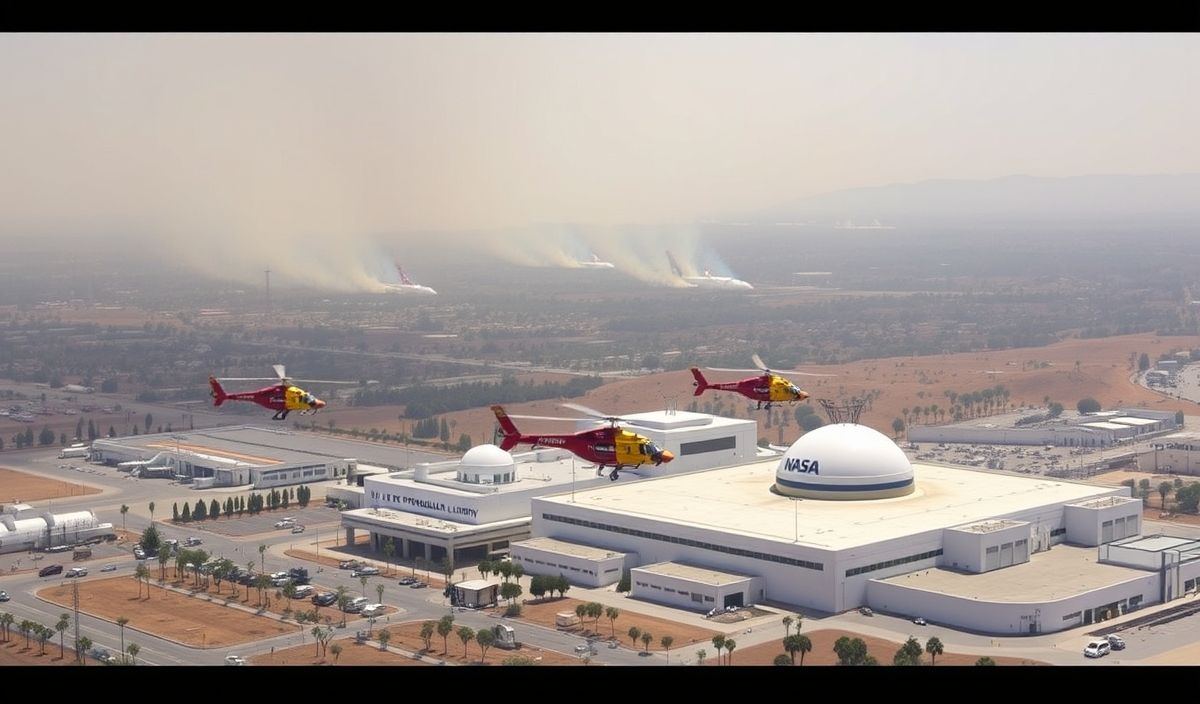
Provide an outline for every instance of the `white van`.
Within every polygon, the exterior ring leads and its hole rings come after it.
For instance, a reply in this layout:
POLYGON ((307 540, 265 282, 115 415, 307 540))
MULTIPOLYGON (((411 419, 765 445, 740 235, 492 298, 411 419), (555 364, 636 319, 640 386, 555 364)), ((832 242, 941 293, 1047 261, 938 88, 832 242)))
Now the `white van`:
POLYGON ((1093 640, 1087 644, 1084 650, 1084 656, 1092 658, 1097 658, 1105 656, 1110 652, 1111 648, 1108 640, 1093 640))

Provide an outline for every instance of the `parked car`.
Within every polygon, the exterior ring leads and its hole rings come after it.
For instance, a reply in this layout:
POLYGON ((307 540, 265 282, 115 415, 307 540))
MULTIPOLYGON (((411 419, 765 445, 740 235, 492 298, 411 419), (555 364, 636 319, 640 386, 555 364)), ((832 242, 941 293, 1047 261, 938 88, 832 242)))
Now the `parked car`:
POLYGON ((63 566, 60 564, 52 564, 39 569, 38 576, 42 577, 60 574, 63 572, 63 566))
POLYGON ((311 597, 315 592, 315 588, 310 585, 300 585, 295 587, 294 598, 301 599, 311 597))
POLYGON ((298 534, 303 533, 305 529, 304 525, 296 525, 292 527, 291 532, 293 534, 298 534))
POLYGON ((1108 634, 1106 638, 1110 646, 1110 650, 1121 650, 1125 649, 1126 645, 1125 641, 1118 635, 1114 634, 1108 634))
POLYGON ((231 666, 242 666, 246 665, 246 660, 242 656, 234 654, 230 654, 225 657, 224 664, 231 666))
POLYGON ((103 572, 107 572, 116 571, 118 565, 110 563, 103 566, 100 571, 103 572))
POLYGON ((1098 658, 1106 655, 1111 651, 1111 646, 1107 640, 1097 640, 1088 643, 1084 650, 1084 656, 1092 658, 1098 658))
POLYGON ((89 651, 89 655, 95 659, 103 663, 108 664, 115 662, 116 658, 106 649, 98 648, 94 648, 89 651))
POLYGON ((292 517, 285 517, 278 521, 274 524, 275 528, 285 528, 292 527, 296 520, 292 517))
POLYGON ((417 581, 408 586, 412 589, 420 589, 425 588, 428 586, 426 582, 417 581))
POLYGON ((69 578, 86 576, 88 573, 88 569, 81 567, 73 567, 66 571, 64 576, 69 578))
POLYGON ((202 541, 200 538, 192 536, 193 537, 188 537, 185 543, 186 546, 194 546, 201 545, 202 541))
POLYGON ((0 590, 0 602, 6 602, 10 600, 10 596, 6 591, 0 590))
POLYGON ((926 620, 922 617, 917 617, 912 620, 915 625, 923 626, 927 625, 926 620))
POLYGON ((361 611, 361 615, 369 618, 381 614, 385 607, 380 603, 370 603, 362 607, 361 611))
POLYGON ((338 563, 339 569, 357 569, 361 564, 358 560, 344 560, 338 563))
POLYGON ((313 596, 311 600, 313 604, 321 606, 328 606, 335 603, 337 599, 337 594, 334 592, 322 592, 313 596))
POLYGON ((407 576, 402 578, 398 582, 399 585, 406 586, 413 584, 418 581, 415 577, 407 576))
POLYGON ((352 571, 351 575, 354 579, 360 576, 371 576, 378 575, 380 572, 378 568, 370 565, 362 566, 352 571))
POLYGON ((358 613, 367 605, 368 601, 365 597, 357 597, 346 604, 344 611, 347 613, 358 613))

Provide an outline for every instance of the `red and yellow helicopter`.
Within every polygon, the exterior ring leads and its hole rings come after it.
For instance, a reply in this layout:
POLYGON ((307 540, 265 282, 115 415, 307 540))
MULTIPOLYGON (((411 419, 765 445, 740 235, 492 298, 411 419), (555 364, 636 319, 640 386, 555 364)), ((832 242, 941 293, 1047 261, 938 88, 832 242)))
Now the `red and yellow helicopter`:
POLYGON ((294 381, 309 383, 334 384, 355 384, 359 382, 315 380, 292 380, 286 377, 284 365, 278 364, 272 366, 277 375, 277 379, 267 378, 228 378, 220 379, 210 375, 209 382, 215 407, 219 407, 226 401, 249 401, 276 411, 273 420, 284 420, 291 411, 299 411, 303 414, 314 413, 326 406, 326 402, 292 383, 294 381), (253 391, 232 393, 225 392, 220 381, 277 381, 278 383, 253 391))
POLYGON ((586 415, 590 419, 516 415, 509 416, 500 405, 491 406, 503 433, 503 440, 500 447, 506 451, 519 444, 528 444, 547 447, 560 447, 587 461, 597 463, 597 474, 602 474, 605 465, 611 465, 613 469, 609 476, 610 480, 618 479, 620 470, 625 467, 637 468, 646 463, 653 463, 656 467, 675 458, 672 452, 660 448, 648 438, 620 427, 617 423, 636 424, 618 417, 607 415, 578 404, 565 403, 561 405, 586 415), (608 423, 608 427, 582 431, 571 434, 547 435, 524 435, 520 433, 511 418, 563 421, 590 420, 601 423, 608 423))
MULTIPOLYGON (((695 379, 693 384, 696 388, 693 396, 699 396, 708 389, 727 391, 733 391, 757 402, 757 409, 770 409, 775 403, 786 402, 795 403, 809 398, 809 394, 802 390, 791 381, 767 368, 758 355, 753 353, 752 360, 757 370, 764 373, 757 376, 746 378, 735 382, 709 383, 698 367, 692 367, 691 371, 695 379)), ((714 371, 745 372, 756 371, 751 369, 707 368, 714 371)), ((807 376, 836 376, 831 374, 821 374, 793 371, 789 373, 807 376)))

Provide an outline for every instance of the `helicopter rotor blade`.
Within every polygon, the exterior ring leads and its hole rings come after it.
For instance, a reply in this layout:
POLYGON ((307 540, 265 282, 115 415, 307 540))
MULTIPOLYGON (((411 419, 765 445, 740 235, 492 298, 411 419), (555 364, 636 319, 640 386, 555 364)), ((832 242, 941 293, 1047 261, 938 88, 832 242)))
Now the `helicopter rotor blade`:
POLYGON ((752 373, 762 371, 761 369, 726 368, 705 367, 706 370, 717 371, 747 373, 752 373))
POLYGON ((324 380, 302 379, 293 379, 289 381, 310 384, 327 384, 350 385, 359 385, 361 382, 353 381, 342 381, 324 380))
POLYGON ((286 373, 285 366, 282 364, 274 364, 272 366, 277 375, 279 379, 283 380, 287 378, 286 373))
POLYGON ((529 415, 511 414, 506 414, 511 418, 536 420, 559 421, 577 422, 582 421, 591 421, 594 419, 588 418, 579 418, 553 417, 529 415))
POLYGON ((593 418, 610 422, 623 422, 622 418, 602 413, 596 410, 580 404, 570 403, 561 403, 560 406, 571 409, 593 418))
POLYGON ((228 381, 265 381, 278 382, 279 378, 268 378, 264 377, 256 378, 247 378, 225 377, 214 377, 223 382, 228 381))
POLYGON ((756 367, 765 372, 770 372, 770 371, 757 353, 752 353, 752 361, 756 367))

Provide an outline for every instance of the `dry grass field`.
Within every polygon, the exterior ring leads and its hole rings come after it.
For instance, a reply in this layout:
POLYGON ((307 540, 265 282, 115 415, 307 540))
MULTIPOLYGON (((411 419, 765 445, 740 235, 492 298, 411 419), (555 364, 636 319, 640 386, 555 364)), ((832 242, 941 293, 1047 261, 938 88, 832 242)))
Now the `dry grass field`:
POLYGON ((46 478, 12 469, 0 467, 0 502, 11 502, 16 503, 37 501, 72 496, 78 496, 99 493, 100 489, 94 487, 56 479, 46 478))
MULTIPOLYGON (((1096 339, 1070 339, 1045 347, 914 357, 884 358, 805 370, 837 375, 829 378, 796 376, 791 378, 816 398, 844 399, 877 391, 876 397, 859 421, 891 437, 893 420, 902 415, 902 409, 935 404, 945 410, 950 404, 945 392, 966 393, 1002 385, 1010 391, 1010 402, 1015 408, 1042 406, 1046 396, 1071 410, 1080 398, 1093 397, 1106 408, 1118 405, 1138 405, 1160 410, 1195 412, 1195 404, 1165 397, 1131 383, 1138 355, 1145 352, 1152 360, 1162 353, 1200 346, 1200 336, 1164 337, 1140 334, 1096 339)), ((662 409, 666 399, 673 399, 681 410, 693 400, 692 376, 686 369, 607 383, 575 401, 605 412, 629 413, 662 409)), ((400 406, 383 406, 370 408, 326 409, 321 421, 334 420, 337 428, 379 428, 395 433, 411 427, 411 422, 399 420, 400 406)), ((462 432, 470 435, 474 443, 491 442, 495 416, 485 407, 446 414, 453 443, 462 432)), ((549 416, 573 416, 573 412, 560 408, 557 400, 548 400, 510 405, 509 413, 549 416)), ((738 416, 746 417, 746 400, 730 392, 707 391, 698 401, 725 400, 726 413, 732 403, 738 416)), ((517 425, 524 432, 569 432, 571 424, 524 420, 517 425)), ((783 428, 782 443, 790 443, 800 436, 795 421, 783 428)), ((737 380, 750 374, 707 372, 711 381, 737 380)), ((779 427, 759 430, 773 442, 781 442, 779 427)), ((765 412, 757 410, 750 416, 761 420, 765 412)))

